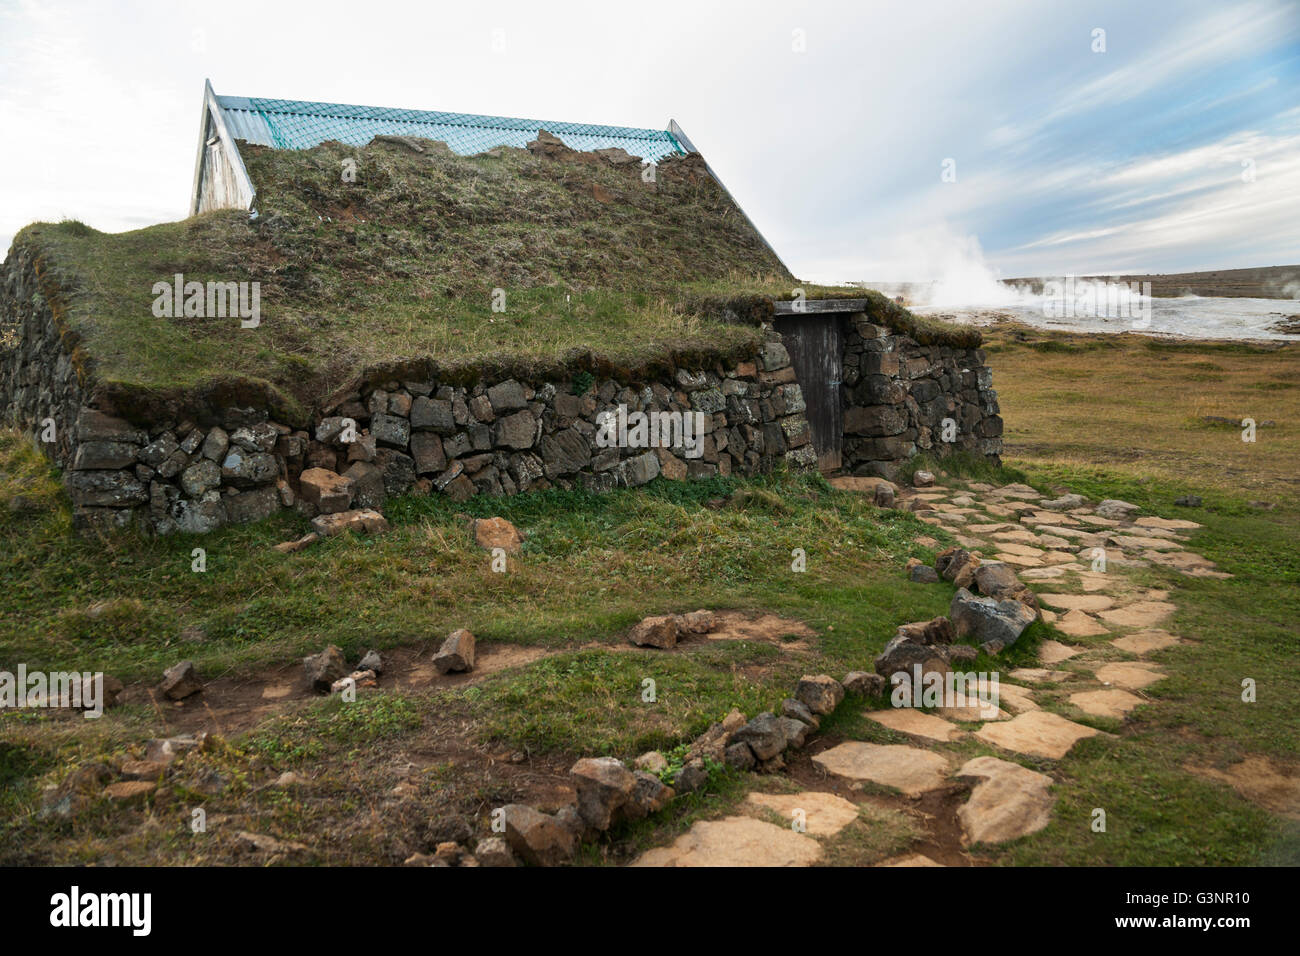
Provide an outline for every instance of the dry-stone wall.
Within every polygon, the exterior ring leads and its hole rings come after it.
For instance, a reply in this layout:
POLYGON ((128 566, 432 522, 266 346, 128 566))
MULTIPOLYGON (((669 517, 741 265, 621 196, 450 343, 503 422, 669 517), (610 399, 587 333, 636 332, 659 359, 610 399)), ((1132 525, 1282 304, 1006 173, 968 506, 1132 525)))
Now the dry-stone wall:
POLYGON ((0 403, 6 422, 23 428, 63 470, 78 527, 142 525, 155 533, 207 532, 224 524, 256 521, 289 507, 309 515, 380 506, 385 498, 409 492, 445 494, 456 500, 552 487, 601 490, 642 485, 661 475, 672 480, 767 472, 780 462, 797 470, 815 465, 802 391, 790 371, 790 357, 774 332, 750 362, 677 370, 674 377, 632 385, 610 379, 594 381, 582 394, 573 394, 573 381, 499 381, 469 387, 431 381, 388 381, 369 385, 337 400, 304 431, 270 419, 265 410, 230 406, 193 421, 132 422, 99 405, 92 386, 81 381, 71 362, 69 344, 29 265, 7 270, 0 308, 19 319, 18 344, 0 354, 0 403), (602 447, 597 440, 599 414, 625 412, 701 413, 698 443, 682 439, 668 447, 602 447), (41 442, 42 421, 54 421, 56 442, 41 442))
MULTIPOLYGON (((803 392, 779 335, 767 324, 766 339, 751 360, 678 370, 649 382, 594 381, 575 395, 574 380, 489 381, 470 386, 433 380, 373 382, 337 399, 303 430, 275 421, 259 407, 217 407, 186 421, 127 421, 96 388, 74 335, 64 328, 56 288, 40 278, 38 265, 15 250, 0 282, 0 311, 8 338, 0 348, 0 408, 6 423, 23 428, 62 470, 78 527, 142 525, 153 533, 206 532, 228 523, 252 522, 293 507, 309 516, 381 506, 385 498, 409 492, 445 494, 456 500, 553 487, 600 490, 639 486, 661 476, 672 480, 765 473, 780 464, 800 470, 816 466, 803 392), (698 455, 684 445, 603 447, 597 439, 601 416, 621 408, 630 413, 702 413, 698 455)), ((919 450, 964 448, 995 459, 1001 448, 1001 420, 982 351, 923 345, 855 316, 849 322, 844 358, 844 468, 857 474, 889 474, 919 450), (952 417, 958 430, 952 444, 941 439, 942 420, 952 417)))
POLYGON ((992 374, 983 351, 942 345, 921 345, 912 339, 871 323, 863 314, 848 321, 844 341, 843 370, 844 437, 842 468, 854 474, 895 478, 900 465, 920 452, 942 456, 961 449, 998 462, 1002 449, 1002 424, 996 392, 992 388, 992 374), (945 420, 951 420, 945 435, 945 420))

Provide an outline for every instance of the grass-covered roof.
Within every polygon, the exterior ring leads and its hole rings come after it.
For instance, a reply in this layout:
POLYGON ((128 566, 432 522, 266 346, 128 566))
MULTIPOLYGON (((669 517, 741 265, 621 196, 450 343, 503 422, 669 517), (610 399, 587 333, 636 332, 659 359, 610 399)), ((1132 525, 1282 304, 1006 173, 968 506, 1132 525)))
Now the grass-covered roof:
MULTIPOLYGON (((789 294, 795 282, 696 156, 660 162, 653 182, 644 181, 639 163, 565 151, 557 158, 506 147, 468 158, 454 155, 440 142, 377 140, 364 149, 328 142, 309 150, 278 150, 242 144, 241 153, 257 191, 255 218, 234 209, 120 234, 105 234, 74 222, 28 226, 14 244, 35 254, 60 318, 79 341, 78 360, 122 408, 196 395, 219 401, 266 401, 296 419, 348 381, 434 363, 445 374, 473 375, 494 369, 518 374, 582 366, 627 371, 753 349, 759 330, 716 304, 740 297, 760 303, 789 294), (154 285, 180 272, 187 282, 260 282, 261 323, 244 329, 236 318, 154 316, 154 285)), ((808 289, 809 297, 845 291, 808 289)))

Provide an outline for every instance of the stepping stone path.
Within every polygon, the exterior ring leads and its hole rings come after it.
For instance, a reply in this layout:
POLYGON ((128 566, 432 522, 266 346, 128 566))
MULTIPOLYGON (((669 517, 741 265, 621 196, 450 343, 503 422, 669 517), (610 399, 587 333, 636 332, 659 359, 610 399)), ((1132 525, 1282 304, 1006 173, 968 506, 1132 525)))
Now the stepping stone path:
POLYGON ((746 804, 759 809, 774 812, 785 819, 788 825, 796 819, 796 814, 801 814, 808 834, 812 836, 834 836, 858 817, 859 810, 857 805, 839 796, 824 792, 807 791, 794 794, 772 794, 753 792, 747 795, 746 804))
POLYGON ((1097 735, 1097 730, 1073 722, 1056 714, 1040 710, 1025 712, 1008 721, 987 724, 975 733, 976 737, 999 748, 1029 756, 1061 759, 1078 740, 1097 735))
POLYGON ((668 846, 647 851, 629 865, 643 867, 766 867, 811 866, 821 858, 822 848, 816 839, 796 832, 790 827, 782 827, 747 816, 731 816, 717 821, 699 821, 668 846))
POLYGON ((964 843, 1001 843, 1039 831, 1048 825, 1055 800, 1049 791, 1053 782, 1051 777, 999 758, 983 756, 970 760, 957 771, 957 776, 980 778, 968 802, 957 811, 962 826, 964 843))
POLYGON ((947 742, 963 735, 961 729, 948 721, 914 708, 892 708, 885 710, 867 712, 865 716, 897 732, 941 742, 947 742))
POLYGON ((1142 699, 1124 690, 1118 689, 1104 689, 1077 693, 1070 696, 1069 701, 1087 714, 1100 717, 1122 718, 1132 709, 1142 703, 1142 699))
POLYGON ((945 786, 949 764, 946 758, 926 750, 900 745, 881 745, 852 741, 840 744, 813 757, 813 762, 827 772, 859 782, 868 782, 891 787, 912 797, 945 786))
POLYGON ((1155 652, 1177 644, 1179 640, 1165 631, 1156 629, 1148 629, 1113 640, 1111 644, 1120 650, 1140 656, 1155 652))
MULTIPOLYGON (((972 790, 957 812, 962 846, 1000 844, 1041 831, 1051 822, 1054 806, 1052 761, 1067 760, 1076 743, 1102 733, 1054 712, 1057 708, 1120 721, 1147 700, 1142 691, 1165 677, 1163 667, 1145 660, 1182 642, 1162 626, 1176 609, 1169 592, 1136 586, 1125 571, 1145 567, 1178 577, 1231 577, 1187 548, 1188 535, 1202 526, 1191 520, 1134 515, 1132 506, 1110 501, 1102 510, 1075 495, 1048 502, 1030 486, 969 483, 962 489, 932 485, 919 492, 895 487, 896 507, 907 511, 924 502, 918 520, 939 527, 981 561, 1004 560, 1022 581, 1043 588, 1037 596, 1044 621, 1073 640, 1071 645, 1048 639, 1039 643, 1038 665, 1013 668, 999 681, 996 715, 978 707, 868 710, 863 714, 885 738, 908 739, 908 744, 846 740, 813 755, 812 764, 828 775, 855 782, 848 795, 865 802, 893 799, 853 793, 866 783, 894 789, 911 798, 967 783, 972 790), (953 746, 973 738, 1002 754, 977 756, 958 766, 953 746), (1034 759, 1036 770, 1020 764, 1021 759, 1034 759)), ((809 866, 825 861, 823 841, 834 841, 858 816, 858 804, 835 794, 808 790, 794 793, 749 792, 734 816, 698 822, 669 845, 645 852, 634 866, 809 866), (795 820, 801 810, 805 831, 772 823, 774 819, 795 820)), ((1277 772, 1270 777, 1270 797, 1294 813, 1300 805, 1300 779, 1277 772)), ((928 855, 910 851, 874 864, 881 867, 942 866, 928 855)), ((884 479, 839 477, 830 480, 834 487, 871 496, 884 479)), ((1245 792, 1252 774, 1187 767, 1188 771, 1223 781, 1245 792)), ((917 538, 918 545, 940 551, 945 545, 935 538, 917 538)))
POLYGON ((1140 690, 1162 679, 1164 675, 1161 669, 1154 665, 1140 662, 1115 662, 1098 666, 1094 673, 1097 679, 1106 684, 1129 690, 1140 690))

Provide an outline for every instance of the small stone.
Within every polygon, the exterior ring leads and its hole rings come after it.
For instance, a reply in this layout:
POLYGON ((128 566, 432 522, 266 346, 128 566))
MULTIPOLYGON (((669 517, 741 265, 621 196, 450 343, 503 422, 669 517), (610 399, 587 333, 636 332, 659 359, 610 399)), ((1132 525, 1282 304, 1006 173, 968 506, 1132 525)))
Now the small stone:
POLYGON ((909 578, 912 582, 919 583, 935 583, 939 581, 939 574, 932 568, 923 564, 917 564, 910 569, 909 578))
POLYGON ((496 548, 501 548, 511 554, 519 552, 523 542, 523 537, 513 524, 503 518, 495 517, 487 519, 476 519, 473 523, 473 532, 477 546, 490 551, 496 548))
POLYGON ((813 728, 819 727, 819 718, 802 702, 793 698, 787 698, 782 703, 782 716, 798 720, 813 728))
POLYGON ((160 689, 165 696, 172 700, 181 700, 202 690, 203 686, 197 675, 192 662, 187 660, 172 666, 165 671, 160 689))
POLYGON ((161 761, 139 760, 130 760, 123 762, 121 768, 121 773, 124 779, 137 781, 141 780, 156 781, 164 775, 167 769, 167 763, 161 761))
POLYGON ((377 675, 382 674, 384 669, 384 662, 382 657, 377 650, 370 649, 362 658, 358 665, 358 670, 365 671, 367 670, 372 671, 377 675))
POLYGON ((311 504, 322 514, 335 514, 347 511, 351 506, 354 492, 352 480, 327 469, 319 468, 310 468, 303 471, 299 480, 300 493, 303 500, 311 504))
POLYGON ((151 781, 136 780, 113 783, 107 786, 103 792, 105 797, 115 802, 126 803, 141 800, 156 790, 157 784, 151 781))
POLYGON ((335 645, 329 645, 321 652, 303 659, 304 669, 309 686, 318 691, 329 692, 335 682, 345 677, 348 673, 344 656, 342 650, 335 645))
POLYGON ((685 614, 676 616, 676 621, 680 633, 699 634, 704 634, 713 630, 716 625, 716 617, 712 611, 704 610, 698 610, 685 614))
POLYGON ((921 488, 933 486, 935 481, 935 476, 931 472, 923 470, 917 470, 913 476, 913 486, 917 488, 921 488))
POLYGON ((628 635, 629 642, 637 646, 670 649, 676 646, 678 635, 677 616, 670 615, 648 617, 634 625, 628 635))
POLYGON ((635 759, 633 765, 635 769, 657 774, 661 773, 668 768, 668 762, 662 753, 658 751, 651 751, 641 755, 635 759))
POLYGON ((476 652, 476 641, 473 634, 465 629, 456 629, 445 639, 433 659, 434 667, 442 674, 471 671, 474 667, 476 652))
POLYGON ((330 514, 323 514, 312 519, 312 528, 322 537, 330 537, 346 531, 368 534, 378 534, 388 531, 389 525, 383 515, 371 509, 359 509, 330 514))
POLYGON ((517 865, 515 858, 506 840, 500 837, 488 837, 478 842, 474 852, 474 857, 482 867, 513 867, 517 865))
POLYGON ((883 695, 888 685, 886 679, 878 674, 859 671, 854 671, 847 674, 842 682, 846 692, 865 697, 874 697, 883 695))
POLYGON ((844 698, 844 687, 832 677, 824 675, 806 676, 801 678, 796 687, 794 697, 803 703, 815 714, 824 715, 830 714, 844 698))
POLYGON ((505 827, 505 838, 511 849, 528 863, 539 866, 558 865, 570 859, 575 851, 577 842, 575 834, 554 817, 522 804, 510 804, 502 808, 505 827))
POLYGON ((753 753, 747 744, 742 742, 729 745, 726 749, 724 759, 727 766, 737 770, 747 770, 753 767, 755 760, 753 753))
POLYGON ((611 757, 579 759, 570 769, 570 775, 574 777, 578 798, 578 811, 587 827, 599 831, 606 830, 617 819, 630 800, 638 780, 619 759, 611 757))

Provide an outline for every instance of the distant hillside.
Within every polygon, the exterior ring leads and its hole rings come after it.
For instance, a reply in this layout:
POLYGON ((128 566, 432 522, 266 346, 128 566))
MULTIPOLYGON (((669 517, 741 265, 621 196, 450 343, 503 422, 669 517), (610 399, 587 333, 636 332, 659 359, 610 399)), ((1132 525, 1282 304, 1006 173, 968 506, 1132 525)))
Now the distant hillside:
MULTIPOLYGON (((1176 297, 1190 294, 1207 297, 1300 298, 1300 265, 1165 274, 1128 274, 1103 277, 1126 282, 1151 282, 1151 295, 1158 297, 1176 297)), ((1029 284, 1038 289, 1045 280, 1041 277, 1003 280, 1009 284, 1029 284)))

